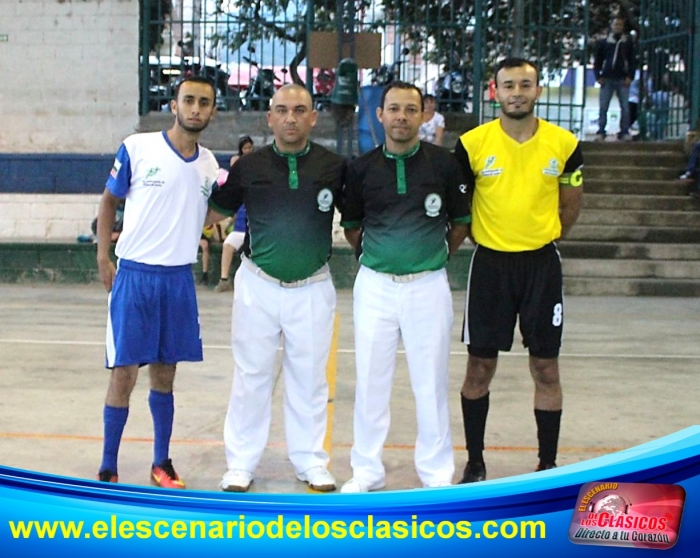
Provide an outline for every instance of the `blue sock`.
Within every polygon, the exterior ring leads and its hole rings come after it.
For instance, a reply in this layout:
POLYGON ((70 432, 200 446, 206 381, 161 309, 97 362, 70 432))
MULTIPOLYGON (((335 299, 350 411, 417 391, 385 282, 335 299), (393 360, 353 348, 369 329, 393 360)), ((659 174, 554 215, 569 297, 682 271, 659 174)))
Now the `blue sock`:
POLYGON ((102 463, 100 467, 100 472, 107 470, 111 471, 116 474, 118 472, 117 463, 118 453, 123 431, 128 417, 129 411, 129 407, 121 408, 105 405, 103 413, 104 431, 104 438, 102 463))
POLYGON ((174 415, 174 398, 172 393, 164 393, 153 390, 150 390, 149 397, 149 405, 153 419, 154 429, 154 465, 158 465, 169 458, 169 448, 174 415))

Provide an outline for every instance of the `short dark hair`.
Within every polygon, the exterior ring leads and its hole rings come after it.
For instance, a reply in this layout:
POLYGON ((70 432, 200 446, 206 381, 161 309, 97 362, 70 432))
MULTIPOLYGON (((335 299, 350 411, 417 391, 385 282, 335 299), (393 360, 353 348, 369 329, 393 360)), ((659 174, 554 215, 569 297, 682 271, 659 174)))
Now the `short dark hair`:
POLYGON ((516 57, 508 57, 498 62, 495 68, 494 74, 494 78, 497 87, 497 76, 501 69, 505 69, 518 68, 526 66, 532 67, 536 72, 536 83, 539 84, 540 75, 537 64, 524 58, 516 57))
POLYGON ((208 85, 211 87, 213 94, 213 100, 216 101, 216 89, 214 84, 212 80, 206 76, 200 75, 193 75, 185 78, 178 82, 174 90, 174 98, 177 102, 181 85, 188 82, 195 83, 200 83, 208 85))
POLYGON ((423 95, 421 91, 418 87, 413 84, 407 82, 401 81, 393 81, 386 85, 382 93, 379 107, 383 109, 387 93, 392 89, 415 90, 419 94, 420 98, 420 102, 421 110, 425 109, 424 108, 424 100, 423 95))
POLYGON ((248 144, 253 145, 254 145, 254 143, 251 137, 247 135, 243 135, 245 136, 240 137, 238 144, 238 153, 239 155, 243 155, 242 150, 244 146, 248 144))

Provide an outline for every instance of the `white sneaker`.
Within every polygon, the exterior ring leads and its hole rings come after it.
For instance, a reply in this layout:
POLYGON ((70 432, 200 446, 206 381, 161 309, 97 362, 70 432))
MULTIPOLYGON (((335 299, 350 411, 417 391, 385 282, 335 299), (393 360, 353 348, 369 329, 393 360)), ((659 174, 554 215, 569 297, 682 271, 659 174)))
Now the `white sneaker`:
POLYGON ((606 139, 606 134, 602 133, 597 133, 594 139, 594 141, 599 142, 604 142, 606 139))
POLYGON ((247 471, 231 469, 225 473, 220 484, 223 491, 232 492, 247 492, 253 480, 253 474, 247 471))
POLYGON ((297 474, 297 478, 302 481, 308 483, 311 488, 317 491, 324 492, 334 491, 336 488, 336 481, 329 471, 324 466, 315 466, 301 473, 297 474))
POLYGON ((343 493, 362 493, 376 490, 380 489, 384 487, 384 483, 382 482, 373 483, 373 484, 356 477, 353 477, 342 486, 340 492, 343 493))
POLYGON ((441 481, 440 481, 430 484, 424 485, 423 488, 436 488, 441 487, 452 486, 452 482, 441 481))

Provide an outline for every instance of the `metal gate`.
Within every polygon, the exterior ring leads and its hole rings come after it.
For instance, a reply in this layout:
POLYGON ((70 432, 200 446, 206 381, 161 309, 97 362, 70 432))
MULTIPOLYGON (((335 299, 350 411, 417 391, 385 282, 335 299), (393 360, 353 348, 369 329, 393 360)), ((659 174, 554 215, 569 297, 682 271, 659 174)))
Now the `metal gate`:
MULTIPOLYGON (((498 115, 498 107, 488 98, 487 85, 490 79, 494 60, 507 55, 518 55, 538 62, 542 73, 542 84, 545 88, 538 107, 538 115, 574 132, 583 140, 595 133, 598 115, 598 90, 592 70, 591 57, 596 38, 603 36, 613 15, 622 15, 627 23, 627 29, 636 41, 639 71, 635 85, 639 90, 639 138, 653 141, 682 139, 688 130, 698 126, 700 97, 700 38, 695 31, 700 23, 700 0, 645 0, 615 5, 599 2, 586 3, 562 0, 504 0, 499 2, 476 0, 477 22, 474 44, 475 58, 484 62, 475 66, 475 80, 482 92, 481 112, 474 106, 480 121, 490 120, 498 115), (618 11, 627 6, 628 12, 618 11)), ((616 109, 614 100, 611 109, 616 109)))
POLYGON ((598 114, 598 91, 592 71, 591 53, 596 38, 605 34, 613 9, 628 6, 627 19, 637 39, 640 65, 640 137, 652 139, 678 139, 699 120, 700 92, 700 34, 694 32, 700 22, 700 0, 632 0, 615 4, 598 0, 429 0, 289 0, 281 3, 270 0, 141 0, 141 113, 167 108, 175 81, 190 73, 205 73, 216 83, 220 110, 262 110, 273 87, 294 80, 306 81, 320 109, 327 107, 333 69, 305 68, 309 33, 336 30, 340 6, 353 16, 342 26, 381 34, 381 67, 362 70, 359 83, 381 85, 392 79, 404 79, 437 97, 440 113, 473 112, 478 123, 495 118, 500 111, 488 95, 495 61, 507 55, 519 55, 539 63, 544 89, 536 114, 571 131, 583 139, 595 133, 598 114), (274 86, 258 78, 269 74, 274 86))
POLYGON ((492 97, 490 83, 493 79, 493 68, 497 60, 507 56, 518 56, 536 62, 540 68, 541 80, 544 89, 536 110, 537 115, 569 130, 583 138, 586 131, 586 88, 592 86, 590 72, 587 72, 588 9, 578 0, 509 0, 498 2, 476 0, 476 31, 474 41, 474 60, 481 61, 474 67, 474 79, 477 84, 481 103, 474 106, 476 115, 480 122, 491 120, 499 115, 499 108, 492 97))
POLYGON ((696 0, 640 0, 639 36, 640 132, 644 138, 654 141, 683 138, 688 130, 697 126, 698 116, 698 91, 700 84, 698 73, 700 69, 698 36, 693 32, 700 20, 698 13, 700 2, 696 0))

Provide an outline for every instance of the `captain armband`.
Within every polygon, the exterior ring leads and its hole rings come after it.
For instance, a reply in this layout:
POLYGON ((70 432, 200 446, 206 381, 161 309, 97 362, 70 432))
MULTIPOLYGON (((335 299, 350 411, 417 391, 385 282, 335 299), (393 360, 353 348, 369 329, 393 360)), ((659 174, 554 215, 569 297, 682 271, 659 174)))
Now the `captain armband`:
POLYGON ((559 178, 559 182, 560 186, 578 187, 582 186, 583 182, 582 169, 578 169, 571 173, 562 174, 559 178))

